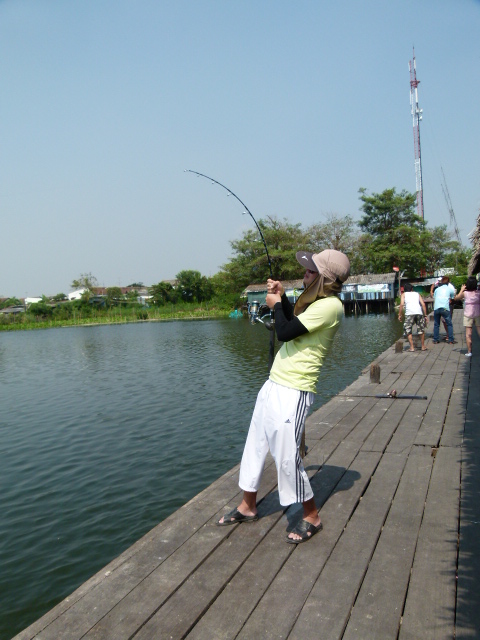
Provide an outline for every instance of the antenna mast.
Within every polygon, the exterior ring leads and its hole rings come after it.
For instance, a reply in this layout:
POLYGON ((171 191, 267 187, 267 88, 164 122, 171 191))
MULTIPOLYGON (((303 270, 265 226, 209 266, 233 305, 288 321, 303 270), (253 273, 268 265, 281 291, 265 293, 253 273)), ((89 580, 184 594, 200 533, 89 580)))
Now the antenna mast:
POLYGON ((418 85, 420 82, 416 76, 416 62, 414 48, 413 51, 413 60, 409 61, 410 81, 410 96, 411 112, 413 119, 414 149, 415 157, 416 192, 417 200, 417 214, 423 221, 424 217, 423 188, 421 158, 420 131, 420 122, 422 119, 423 110, 419 108, 418 99, 418 85))

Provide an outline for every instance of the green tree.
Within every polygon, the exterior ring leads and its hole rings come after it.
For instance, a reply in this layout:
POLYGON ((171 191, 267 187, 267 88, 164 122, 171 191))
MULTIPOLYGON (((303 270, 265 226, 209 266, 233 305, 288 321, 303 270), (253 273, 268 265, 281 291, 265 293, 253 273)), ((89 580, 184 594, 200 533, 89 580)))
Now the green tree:
POLYGON ((162 281, 157 284, 151 286, 148 290, 151 297, 152 295, 152 300, 151 300, 154 305, 161 306, 168 303, 173 303, 177 301, 178 297, 178 293, 176 289, 168 282, 162 281))
POLYGON ((27 310, 27 313, 34 316, 38 319, 46 319, 52 316, 53 312, 53 307, 42 300, 41 302, 30 304, 27 310))
POLYGON ((425 222, 415 214, 414 209, 416 201, 416 195, 404 191, 397 195, 395 188, 387 189, 380 194, 367 195, 366 190, 362 187, 359 191, 362 204, 361 209, 364 213, 359 223, 360 229, 372 237, 371 242, 364 244, 365 256, 365 261, 373 272, 391 272, 394 266, 398 267, 408 275, 413 276, 425 269, 427 259, 426 248, 428 241, 425 222))
POLYGON ((184 270, 175 275, 178 282, 177 287, 183 300, 189 302, 201 302, 211 300, 213 293, 213 286, 209 279, 198 271, 192 270, 184 270))
MULTIPOLYGON (((227 263, 223 265, 215 280, 216 287, 221 286, 224 291, 233 290, 239 291, 249 284, 265 282, 270 276, 268 261, 264 245, 257 229, 253 228, 243 233, 243 237, 230 243, 234 253, 233 258, 227 263)), ((279 280, 297 279, 301 270, 294 254, 300 249, 316 251, 313 238, 303 230, 300 223, 293 224, 285 219, 281 221, 273 217, 257 220, 266 241, 271 261, 273 276, 279 280)))
POLYGON ((106 302, 109 307, 118 306, 119 303, 123 298, 122 292, 120 287, 108 287, 106 290, 106 302))
POLYGON ((395 188, 387 189, 380 194, 374 193, 369 196, 365 188, 359 188, 360 199, 363 203, 361 209, 364 213, 364 215, 358 224, 362 231, 370 234, 375 238, 380 237, 384 237, 399 227, 404 225, 421 229, 424 223, 414 212, 416 200, 416 195, 404 190, 398 195, 395 188))
POLYGON ((22 302, 17 298, 15 297, 11 297, 13 298, 9 298, 4 301, 0 303, 0 309, 2 308, 6 308, 12 306, 21 306, 22 302))

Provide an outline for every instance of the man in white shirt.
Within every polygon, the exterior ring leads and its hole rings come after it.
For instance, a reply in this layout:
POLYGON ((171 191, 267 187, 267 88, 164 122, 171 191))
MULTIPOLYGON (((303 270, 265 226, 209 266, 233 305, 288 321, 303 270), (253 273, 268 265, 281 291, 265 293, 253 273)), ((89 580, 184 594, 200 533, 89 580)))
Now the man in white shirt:
POLYGON ((421 347, 422 351, 426 351, 425 342, 425 330, 428 319, 426 307, 423 299, 420 294, 414 291, 411 284, 407 283, 404 287, 404 291, 401 296, 401 299, 398 318, 401 322, 404 309, 405 312, 404 330, 410 345, 410 352, 415 351, 412 334, 413 325, 417 324, 417 332, 421 337, 421 347))

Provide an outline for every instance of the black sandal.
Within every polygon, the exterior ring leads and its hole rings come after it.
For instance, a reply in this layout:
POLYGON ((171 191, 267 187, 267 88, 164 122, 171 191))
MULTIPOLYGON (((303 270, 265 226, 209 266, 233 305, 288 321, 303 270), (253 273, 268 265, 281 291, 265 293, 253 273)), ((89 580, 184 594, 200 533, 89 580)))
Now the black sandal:
POLYGON ((291 544, 299 544, 311 539, 315 534, 323 529, 323 524, 321 523, 317 526, 303 519, 296 526, 290 533, 294 533, 302 537, 299 539, 293 539, 287 536, 286 541, 291 544))
POLYGON ((218 521, 217 524, 219 526, 225 526, 232 525, 238 523, 248 523, 257 521, 259 518, 258 514, 251 516, 245 515, 240 512, 235 508, 223 516, 223 522, 218 521))

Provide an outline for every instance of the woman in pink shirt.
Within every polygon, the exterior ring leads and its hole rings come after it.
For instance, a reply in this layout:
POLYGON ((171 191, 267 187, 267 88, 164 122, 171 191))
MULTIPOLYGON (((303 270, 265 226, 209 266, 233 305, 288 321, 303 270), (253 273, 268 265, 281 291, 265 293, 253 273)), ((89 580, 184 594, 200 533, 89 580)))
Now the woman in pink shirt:
POLYGON ((472 357, 472 335, 473 325, 475 324, 478 336, 480 337, 480 290, 477 289, 477 281, 475 277, 471 275, 468 279, 466 284, 462 285, 460 292, 455 298, 455 300, 464 300, 464 315, 463 324, 466 329, 466 334, 467 350, 466 357, 472 357))

